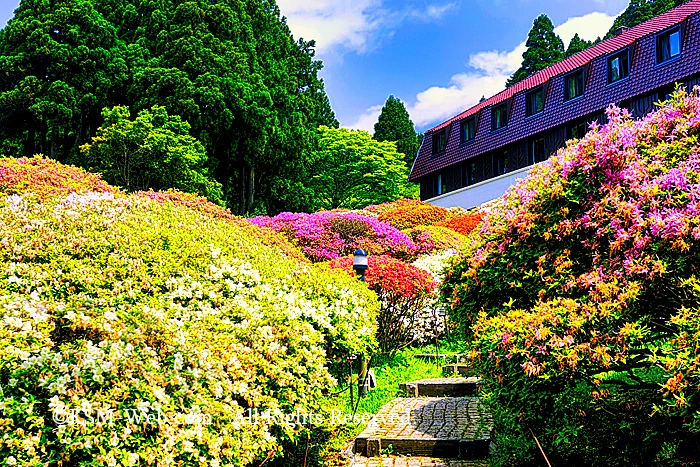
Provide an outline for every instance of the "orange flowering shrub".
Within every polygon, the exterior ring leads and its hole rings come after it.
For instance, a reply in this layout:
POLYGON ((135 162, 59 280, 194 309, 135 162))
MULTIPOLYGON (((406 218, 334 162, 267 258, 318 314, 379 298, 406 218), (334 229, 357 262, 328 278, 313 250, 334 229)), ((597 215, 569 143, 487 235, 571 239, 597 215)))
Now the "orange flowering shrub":
POLYGON ((467 235, 479 226, 483 221, 484 216, 483 212, 477 212, 473 212, 462 215, 458 215, 446 218, 435 224, 435 225, 449 228, 463 235, 467 235))
POLYGON ((407 229, 418 226, 432 225, 447 218, 450 214, 448 210, 442 207, 432 205, 422 202, 413 202, 399 205, 380 214, 378 218, 380 221, 387 222, 393 226, 401 230, 407 229))
POLYGON ((403 198, 398 200, 365 207, 362 211, 363 214, 370 215, 378 216, 384 213, 384 212, 402 207, 419 204, 424 204, 422 201, 414 199, 403 198))
POLYGON ((467 237, 449 228, 435 225, 437 226, 418 226, 404 231, 411 239, 418 249, 418 254, 429 254, 447 250, 458 250, 464 248, 467 243, 467 237))

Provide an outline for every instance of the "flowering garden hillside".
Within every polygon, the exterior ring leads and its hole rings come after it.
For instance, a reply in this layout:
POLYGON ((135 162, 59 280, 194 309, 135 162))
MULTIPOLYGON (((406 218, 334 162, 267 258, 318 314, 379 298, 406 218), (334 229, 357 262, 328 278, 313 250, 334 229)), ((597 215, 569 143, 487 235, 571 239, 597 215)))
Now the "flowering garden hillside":
POLYGON ((403 345, 430 337, 427 318, 419 312, 434 305, 436 281, 446 260, 468 242, 465 236, 445 226, 432 225, 448 219, 476 226, 478 215, 436 210, 420 202, 403 200, 355 212, 339 211, 260 218, 248 222, 197 196, 172 191, 125 193, 89 173, 39 157, 28 159, 0 159, 0 388, 0 458, 8 465, 38 466, 49 465, 258 465, 299 440, 304 428, 296 423, 280 423, 273 414, 324 413, 324 397, 338 386, 331 369, 350 355, 372 355, 379 339, 380 350, 390 353, 403 345), (372 252, 368 287, 352 277, 348 255, 359 245, 372 252), (399 230, 392 222, 404 222, 397 211, 417 220, 399 230), (272 411, 273 417, 249 417, 249 411, 272 411))
POLYGON ((0 464, 30 466, 59 465, 256 465, 279 450, 280 442, 297 438, 299 428, 261 418, 246 418, 246 409, 318 413, 322 393, 335 385, 327 366, 335 357, 368 352, 374 345, 376 297, 352 277, 310 263, 298 250, 273 231, 260 229, 197 197, 173 192, 124 194, 85 172, 40 158, 0 160, 0 357, 0 464))
POLYGON ((486 217, 484 226, 448 272, 443 292, 452 304, 452 317, 461 324, 470 341, 471 356, 485 380, 484 398, 489 401, 495 420, 495 448, 492 465, 544 465, 542 450, 553 465, 600 466, 625 465, 695 465, 700 457, 700 149, 700 96, 679 91, 664 107, 635 122, 624 110, 612 107, 608 110, 609 124, 594 127, 581 141, 570 142, 557 156, 534 168, 526 179, 519 182, 486 217))
POLYGON ((477 212, 467 212, 461 209, 450 210, 414 200, 402 199, 397 201, 370 206, 358 211, 338 210, 317 212, 312 214, 298 213, 282 213, 274 217, 260 216, 248 220, 252 223, 279 232, 302 251, 311 261, 352 272, 352 254, 358 247, 369 252, 368 286, 377 293, 381 305, 377 318, 377 335, 380 353, 391 354, 410 344, 431 341, 445 331, 445 319, 439 319, 435 311, 442 307, 436 290, 442 271, 450 257, 468 244, 467 235, 481 223, 482 215, 477 212))

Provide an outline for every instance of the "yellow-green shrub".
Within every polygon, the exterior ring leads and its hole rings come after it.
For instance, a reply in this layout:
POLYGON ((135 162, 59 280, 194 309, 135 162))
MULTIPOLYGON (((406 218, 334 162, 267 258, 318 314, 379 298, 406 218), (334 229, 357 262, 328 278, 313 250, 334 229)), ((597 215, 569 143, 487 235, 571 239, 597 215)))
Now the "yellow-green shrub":
POLYGON ((322 268, 313 268, 297 254, 284 254, 277 234, 173 200, 145 195, 90 191, 45 197, 4 185, 0 205, 0 458, 29 466, 62 465, 248 465, 278 450, 280 439, 294 439, 300 428, 259 417, 248 423, 246 409, 309 413, 319 410, 320 394, 334 383, 325 364, 332 356, 366 352, 373 343, 376 297, 354 278, 322 268), (109 422, 87 418, 111 411, 115 414, 109 422), (161 418, 145 420, 147 413, 161 418))

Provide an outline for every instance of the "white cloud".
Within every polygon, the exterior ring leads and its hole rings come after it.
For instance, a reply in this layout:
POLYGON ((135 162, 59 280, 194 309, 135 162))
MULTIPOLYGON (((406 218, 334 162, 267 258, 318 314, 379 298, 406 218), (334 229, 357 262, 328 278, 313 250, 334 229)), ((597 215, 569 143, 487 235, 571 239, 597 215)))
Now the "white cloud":
POLYGON ((302 37, 307 40, 315 39, 319 53, 336 45, 342 45, 350 49, 362 52, 366 50, 369 36, 379 25, 378 13, 380 9, 380 2, 371 0, 278 0, 278 4, 283 15, 288 18, 288 23, 295 37, 302 37))
MULTIPOLYGON (((443 5, 429 5, 424 13, 430 18, 435 19, 439 19, 443 17, 448 11, 456 6, 455 2, 443 5)), ((414 13, 418 13, 413 16, 422 16, 419 10, 415 10, 414 13)))
POLYGON ((598 12, 594 12, 584 16, 570 18, 563 24, 555 28, 555 32, 561 37, 566 47, 577 32, 581 38, 587 40, 594 40, 599 37, 603 37, 612 26, 617 15, 609 15, 605 13, 598 12))
POLYGON ((283 15, 287 17, 290 28, 295 37, 302 37, 307 40, 314 39, 317 45, 316 50, 322 55, 330 49, 337 48, 363 53, 377 43, 377 38, 382 35, 391 36, 393 29, 408 18, 425 21, 439 19, 455 6, 454 3, 426 5, 419 9, 410 5, 401 10, 391 10, 383 8, 382 0, 278 0, 278 4, 283 15))
POLYGON ((374 125, 377 121, 382 109, 383 105, 375 105, 366 110, 352 126, 351 124, 349 128, 365 130, 374 133, 374 125))
MULTIPOLYGON (((417 94, 412 102, 407 102, 407 109, 415 125, 422 129, 445 120, 476 104, 482 96, 489 97, 503 90, 507 79, 520 66, 526 43, 522 42, 510 51, 485 51, 470 55, 468 65, 469 71, 452 76, 447 86, 434 86, 417 94)), ((571 18, 555 29, 567 46, 576 31, 582 39, 593 40, 605 34, 612 25, 616 16, 595 12, 584 16, 571 18)), ((363 129, 372 132, 382 105, 368 108, 349 128, 363 129)))

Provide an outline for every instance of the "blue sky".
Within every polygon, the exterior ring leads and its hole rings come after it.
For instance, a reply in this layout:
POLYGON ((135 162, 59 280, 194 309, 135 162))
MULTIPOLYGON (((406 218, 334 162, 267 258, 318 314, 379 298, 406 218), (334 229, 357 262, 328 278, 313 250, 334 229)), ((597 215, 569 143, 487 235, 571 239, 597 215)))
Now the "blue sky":
MULTIPOLYGON (((325 67, 322 73, 332 105, 342 126, 371 130, 384 101, 391 93, 404 101, 418 130, 423 131, 475 104, 482 95, 490 96, 503 89, 506 78, 519 66, 526 36, 535 17, 542 13, 549 15, 566 45, 575 32, 587 39, 592 39, 606 32, 617 15, 627 6, 627 0, 296 0, 277 0, 295 36, 317 40, 317 57, 324 61, 325 67)), ((0 26, 13 16, 18 0, 0 0, 0 26)))

